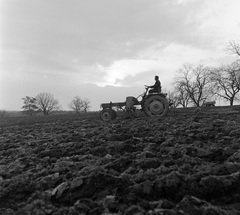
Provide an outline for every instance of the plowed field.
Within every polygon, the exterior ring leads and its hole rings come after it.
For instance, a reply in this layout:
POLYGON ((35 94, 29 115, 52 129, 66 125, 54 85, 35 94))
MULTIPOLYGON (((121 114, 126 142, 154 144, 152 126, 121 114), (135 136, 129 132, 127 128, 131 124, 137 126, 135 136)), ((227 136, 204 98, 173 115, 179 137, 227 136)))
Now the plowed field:
POLYGON ((157 118, 141 117, 133 119, 117 119, 107 123, 100 121, 99 117, 94 115, 83 116, 65 115, 59 116, 6 118, 0 122, 0 214, 49 214, 53 215, 62 214, 158 214, 210 214, 219 215, 230 214, 235 215, 240 214, 240 113, 205 113, 182 113, 170 114, 163 118, 157 118))

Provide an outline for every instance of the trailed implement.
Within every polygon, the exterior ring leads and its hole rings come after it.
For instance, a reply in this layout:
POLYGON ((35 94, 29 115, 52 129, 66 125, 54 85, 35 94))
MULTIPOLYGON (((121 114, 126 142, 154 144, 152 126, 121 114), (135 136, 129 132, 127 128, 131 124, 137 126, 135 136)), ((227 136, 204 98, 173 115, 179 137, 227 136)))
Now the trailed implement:
POLYGON ((214 107, 216 103, 215 101, 205 101, 205 99, 202 105, 202 107, 214 107))
POLYGON ((102 109, 100 113, 100 118, 104 121, 108 121, 112 119, 115 119, 117 115, 117 111, 121 112, 124 116, 129 117, 137 117, 137 110, 143 111, 147 116, 155 116, 162 117, 166 115, 168 111, 169 105, 167 98, 165 97, 168 95, 160 92, 158 93, 148 93, 149 87, 145 86, 145 92, 137 97, 137 98, 130 96, 126 97, 126 101, 124 102, 118 102, 102 103, 101 106, 102 109))

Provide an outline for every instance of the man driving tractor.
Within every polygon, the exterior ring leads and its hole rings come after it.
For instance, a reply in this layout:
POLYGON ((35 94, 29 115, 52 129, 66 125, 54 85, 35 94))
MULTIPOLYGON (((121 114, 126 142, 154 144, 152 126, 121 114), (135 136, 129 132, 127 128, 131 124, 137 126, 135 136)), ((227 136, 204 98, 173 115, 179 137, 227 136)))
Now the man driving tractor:
POLYGON ((165 94, 161 93, 161 83, 158 76, 155 76, 155 84, 151 86, 146 86, 145 84, 145 92, 136 98, 132 96, 128 96, 124 102, 118 102, 102 103, 101 106, 102 109, 100 113, 100 118, 104 121, 106 122, 112 119, 116 119, 117 114, 113 107, 119 108, 123 112, 125 116, 136 117, 137 117, 137 109, 138 111, 140 106, 140 110, 144 112, 147 116, 153 117, 157 116, 159 117, 163 117, 167 114, 169 107, 168 99, 166 98, 167 94, 165 94), (151 90, 148 89, 151 88, 151 90))
POLYGON ((155 84, 151 86, 146 86, 152 89, 150 91, 149 89, 149 94, 154 93, 160 93, 161 91, 161 82, 159 80, 159 76, 155 76, 155 84))

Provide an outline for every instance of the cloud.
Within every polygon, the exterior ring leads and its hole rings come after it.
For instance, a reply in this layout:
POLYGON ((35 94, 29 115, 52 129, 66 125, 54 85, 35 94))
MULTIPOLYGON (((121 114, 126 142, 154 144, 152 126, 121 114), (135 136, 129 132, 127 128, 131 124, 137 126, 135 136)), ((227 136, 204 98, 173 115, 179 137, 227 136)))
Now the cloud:
POLYGON ((193 22, 197 24, 196 32, 195 33, 201 41, 205 46, 218 47, 222 50, 226 45, 227 41, 232 40, 238 40, 240 33, 240 21, 239 17, 240 3, 238 0, 232 0, 228 1, 222 0, 213 0, 209 1, 205 0, 198 13, 195 14, 189 22, 193 22))
POLYGON ((103 67, 105 66, 98 65, 99 70, 104 72, 106 74, 103 78, 104 83, 98 83, 99 85, 103 85, 103 86, 107 85, 122 86, 122 81, 126 78, 130 77, 134 77, 139 74, 146 72, 156 71, 160 69, 160 67, 159 62, 158 62, 154 60, 132 59, 122 59, 124 60, 120 60, 113 62, 113 64, 108 67, 103 67))
POLYGON ((104 66, 100 64, 97 65, 97 70, 104 74, 101 80, 95 83, 101 86, 111 85, 116 86, 129 86, 133 84, 140 75, 143 79, 142 81, 139 80, 135 83, 141 83, 143 84, 145 80, 141 74, 145 74, 146 77, 154 76, 154 74, 158 74, 162 76, 165 82, 170 83, 176 71, 185 63, 202 64, 214 66, 219 65, 225 55, 224 51, 218 52, 214 49, 204 49, 200 47, 195 47, 195 46, 176 43, 171 43, 167 45, 164 45, 160 43, 147 48, 139 52, 134 59, 123 59, 114 61, 110 66, 104 66), (131 79, 131 82, 127 81, 127 79, 131 79))
POLYGON ((180 38, 184 39, 185 29, 191 27, 190 25, 184 25, 188 8, 173 8, 161 1, 151 0, 150 2, 143 0, 121 1, 111 1, 107 0, 99 1, 78 1, 72 0, 67 2, 62 0, 43 1, 38 1, 24 0, 20 2, 12 0, 10 3, 3 4, 4 8, 2 17, 4 21, 2 25, 2 35, 4 48, 30 49, 48 55, 63 54, 81 59, 82 63, 86 62, 89 63, 95 61, 98 55, 100 62, 106 54, 109 59, 113 55, 118 57, 118 53, 122 53, 121 57, 125 57, 126 52, 122 51, 126 46, 119 47, 118 51, 108 44, 124 44, 125 42, 136 43, 139 45, 130 48, 139 48, 140 43, 137 41, 162 40, 171 40, 180 38), (11 17, 9 14, 15 14, 11 17), (115 55, 112 51, 116 51, 115 55))

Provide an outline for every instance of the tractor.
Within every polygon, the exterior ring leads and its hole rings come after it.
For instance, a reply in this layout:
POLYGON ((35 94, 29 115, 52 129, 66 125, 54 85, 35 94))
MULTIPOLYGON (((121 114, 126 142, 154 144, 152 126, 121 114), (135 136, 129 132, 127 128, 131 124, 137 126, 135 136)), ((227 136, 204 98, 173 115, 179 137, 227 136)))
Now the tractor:
POLYGON ((168 111, 169 105, 167 97, 166 99, 167 94, 159 92, 155 93, 148 93, 149 89, 149 87, 145 85, 145 89, 144 93, 140 95, 136 98, 131 96, 126 97, 126 101, 125 102, 121 102, 113 103, 114 102, 106 103, 102 103, 101 106, 102 109, 100 113, 100 118, 104 121, 106 122, 116 118, 117 114, 117 110, 123 113, 126 117, 137 117, 137 113, 138 107, 140 107, 140 111, 143 111, 146 115, 151 117, 154 116, 162 117, 166 115, 168 111))

